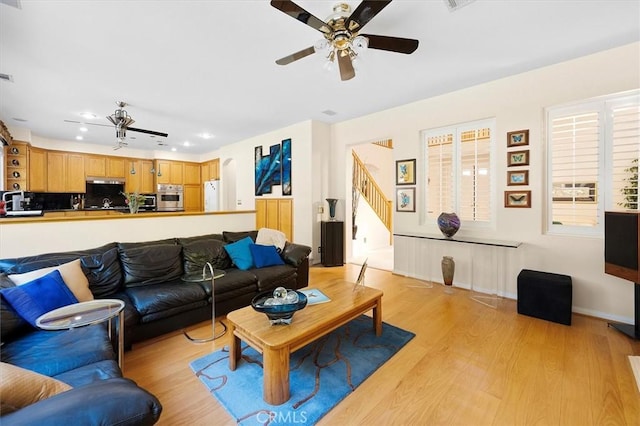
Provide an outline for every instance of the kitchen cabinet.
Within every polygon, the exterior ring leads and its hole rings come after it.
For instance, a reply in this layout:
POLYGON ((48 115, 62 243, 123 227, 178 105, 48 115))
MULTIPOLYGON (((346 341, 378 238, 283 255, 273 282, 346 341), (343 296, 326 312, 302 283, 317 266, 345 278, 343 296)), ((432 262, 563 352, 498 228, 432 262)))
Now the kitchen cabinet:
POLYGON ((183 163, 174 161, 164 160, 156 160, 156 170, 158 174, 156 178, 156 183, 173 184, 184 184, 183 171, 183 163))
POLYGON ((85 155, 85 162, 86 176, 95 177, 125 178, 129 169, 127 169, 127 159, 120 157, 113 157, 97 155, 85 155))
POLYGON ((284 233, 289 241, 293 241, 293 200, 290 198, 261 198, 255 199, 256 221, 256 229, 265 228, 277 229, 284 233))
POLYGON ((343 251, 344 229, 344 222, 338 221, 321 221, 321 263, 325 266, 342 266, 344 254, 343 251))
POLYGON ((66 163, 67 153, 50 151, 47 154, 47 192, 66 192, 66 175, 67 161, 66 163))
POLYGON ((86 155, 85 158, 85 164, 86 176, 95 177, 106 177, 106 156, 86 155))
POLYGON ((28 168, 28 190, 34 192, 47 192, 47 152, 44 150, 39 148, 29 147, 28 152, 29 157, 28 168))
POLYGON ((201 171, 200 164, 196 163, 184 163, 184 185, 201 185, 201 171))
POLYGON ((106 177, 111 177, 124 178, 128 175, 128 170, 126 167, 126 162, 125 158, 117 157, 107 157, 106 164, 106 177))
POLYGON ((127 160, 129 172, 126 177, 125 190, 127 192, 136 192, 143 194, 155 193, 154 183, 153 160, 144 160, 131 158, 127 160), (135 174, 131 174, 131 170, 135 170, 135 174))
POLYGON ((22 142, 16 142, 14 141, 11 146, 6 149, 5 163, 6 179, 6 188, 8 191, 21 190, 28 190, 27 179, 28 165, 27 144, 22 142))
POLYGON ((203 193, 202 195, 203 188, 198 184, 196 185, 184 185, 184 204, 183 204, 185 212, 198 212, 203 211, 203 193))
POLYGON ((86 184, 84 162, 84 155, 69 153, 67 156, 66 192, 84 193, 86 190, 86 184))
POLYGON ((202 182, 212 180, 216 180, 220 179, 219 166, 219 159, 215 159, 201 164, 201 178, 202 182))
POLYGON ((47 192, 69 192, 84 193, 86 189, 85 178, 84 156, 80 154, 55 151, 47 151, 47 192))

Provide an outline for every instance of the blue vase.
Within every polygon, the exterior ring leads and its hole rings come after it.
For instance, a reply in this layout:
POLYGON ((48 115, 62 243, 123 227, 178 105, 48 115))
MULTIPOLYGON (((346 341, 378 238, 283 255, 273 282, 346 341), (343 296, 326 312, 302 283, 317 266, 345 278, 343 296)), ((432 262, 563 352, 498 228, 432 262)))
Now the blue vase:
POLYGON ((335 220, 336 206, 338 199, 328 198, 325 200, 328 202, 329 206, 329 212, 330 220, 333 221, 335 220))
POLYGON ((454 213, 443 213, 438 216, 437 223, 442 233, 448 238, 452 238, 459 229, 460 227, 460 220, 458 216, 454 213))

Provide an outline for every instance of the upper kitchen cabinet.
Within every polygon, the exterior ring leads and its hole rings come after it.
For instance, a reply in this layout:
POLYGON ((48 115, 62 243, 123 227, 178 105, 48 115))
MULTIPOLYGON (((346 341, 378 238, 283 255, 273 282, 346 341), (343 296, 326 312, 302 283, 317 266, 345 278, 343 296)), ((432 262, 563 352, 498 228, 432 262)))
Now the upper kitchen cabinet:
POLYGON ((201 181, 201 175, 200 168, 201 170, 200 164, 196 163, 184 163, 184 185, 200 185, 201 181))
POLYGON ((113 157, 98 155, 85 155, 85 167, 87 176, 96 177, 125 178, 128 170, 126 165, 127 159, 120 157, 113 157))
POLYGON ((85 155, 85 165, 86 175, 92 177, 106 177, 106 156, 90 155, 85 155))
POLYGON ((219 159, 215 159, 201 164, 201 176, 202 182, 212 180, 216 180, 220 179, 219 166, 219 159))
POLYGON ((126 159, 121 157, 107 157, 106 164, 106 177, 112 177, 125 178, 128 170, 126 166, 126 159))
POLYGON ((53 151, 47 151, 47 192, 71 192, 84 193, 86 189, 84 156, 82 154, 53 151))
POLYGON ((36 192, 47 192, 47 152, 41 148, 29 147, 28 152, 29 160, 28 187, 29 191, 36 192))
POLYGON ((184 184, 184 179, 183 175, 184 171, 184 166, 182 162, 179 162, 167 160, 156 160, 156 169, 157 175, 156 182, 160 184, 184 184))
POLYGON ((154 184, 154 178, 153 161, 151 160, 132 159, 127 159, 129 171, 126 177, 125 191, 130 192, 135 192, 143 194, 155 193, 154 184))

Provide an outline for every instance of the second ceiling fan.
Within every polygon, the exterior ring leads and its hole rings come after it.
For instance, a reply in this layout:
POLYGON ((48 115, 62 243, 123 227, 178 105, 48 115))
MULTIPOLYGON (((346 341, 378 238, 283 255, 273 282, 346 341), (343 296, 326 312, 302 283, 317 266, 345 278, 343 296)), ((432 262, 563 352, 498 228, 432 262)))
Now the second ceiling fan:
POLYGON ((340 3, 333 7, 334 13, 325 22, 316 17, 292 1, 282 0, 272 0, 271 5, 275 8, 319 31, 323 34, 324 40, 312 46, 277 60, 276 63, 280 65, 286 65, 310 55, 318 51, 324 52, 330 64, 338 62, 341 80, 348 80, 356 76, 353 64, 361 50, 368 48, 408 54, 412 53, 418 48, 419 40, 359 33, 363 27, 392 1, 366 0, 362 1, 353 13, 349 14, 350 6, 345 3, 340 3))

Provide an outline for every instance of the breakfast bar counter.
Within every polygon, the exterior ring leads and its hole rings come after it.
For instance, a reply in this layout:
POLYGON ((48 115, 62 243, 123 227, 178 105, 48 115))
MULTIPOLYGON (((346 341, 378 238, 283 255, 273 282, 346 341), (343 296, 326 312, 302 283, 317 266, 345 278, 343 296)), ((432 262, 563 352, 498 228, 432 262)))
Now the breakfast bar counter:
POLYGON ((4 225, 40 222, 52 222, 71 221, 94 220, 129 219, 184 216, 221 215, 251 213, 255 213, 255 210, 230 211, 204 212, 165 212, 149 211, 132 214, 127 211, 115 209, 86 209, 84 210, 68 210, 46 211, 40 216, 4 217, 0 218, 0 226, 4 225))

